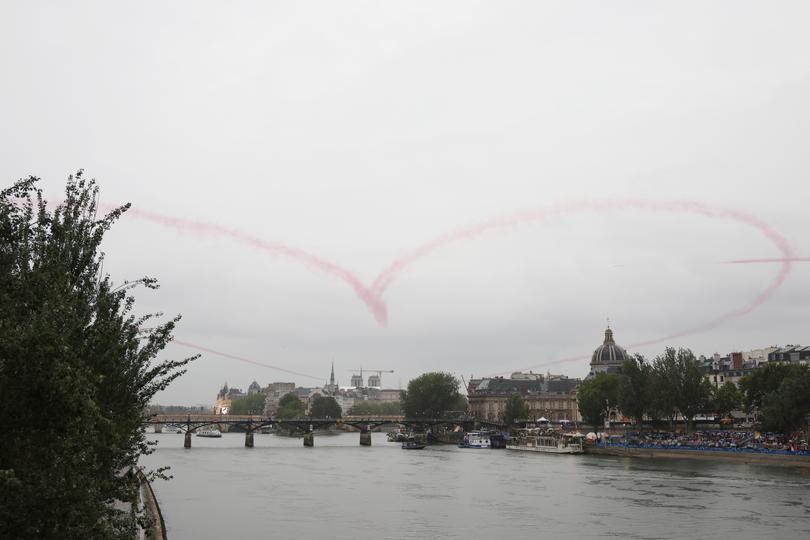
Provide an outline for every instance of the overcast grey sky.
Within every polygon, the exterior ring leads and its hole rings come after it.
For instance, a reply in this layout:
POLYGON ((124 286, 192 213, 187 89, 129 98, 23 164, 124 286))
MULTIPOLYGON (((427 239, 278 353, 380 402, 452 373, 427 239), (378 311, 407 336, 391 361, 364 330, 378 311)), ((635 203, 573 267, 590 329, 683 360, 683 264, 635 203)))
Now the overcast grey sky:
MULTIPOLYGON (((686 200, 751 214, 785 237, 797 257, 810 257, 810 99, 810 5, 806 2, 136 2, 5 2, 0 7, 0 175, 4 186, 30 173, 41 177, 48 196, 59 199, 66 175, 80 167, 99 180, 105 204, 132 202, 135 209, 187 220, 204 221, 307 252, 339 265, 369 287, 392 261, 440 235, 495 217, 576 200, 686 200)), ((107 236, 105 269, 118 281, 147 274, 161 278, 161 290, 138 295, 140 310, 184 315, 176 339, 326 379, 332 360, 344 385, 355 367, 394 369, 383 381, 393 388, 428 369, 480 376, 531 366, 580 377, 587 373, 586 359, 545 366, 550 361, 587 355, 600 343, 608 315, 619 343, 628 346, 693 329, 754 301, 785 268, 778 263, 725 265, 720 261, 784 256, 760 230, 737 220, 621 206, 604 213, 572 206, 546 220, 524 222, 440 247, 401 271, 378 299, 387 309, 388 325, 381 325, 348 283, 291 257, 263 251, 227 236, 172 229, 132 213, 107 236)), ((667 345, 692 347, 698 355, 809 341, 810 263, 796 261, 783 284, 760 307, 708 330, 630 349, 652 357, 667 345)), ((207 354, 157 400, 163 403, 210 403, 223 381, 238 387, 286 379, 313 386, 317 381, 207 354)), ((165 353, 180 357, 194 351, 173 343, 165 353)))

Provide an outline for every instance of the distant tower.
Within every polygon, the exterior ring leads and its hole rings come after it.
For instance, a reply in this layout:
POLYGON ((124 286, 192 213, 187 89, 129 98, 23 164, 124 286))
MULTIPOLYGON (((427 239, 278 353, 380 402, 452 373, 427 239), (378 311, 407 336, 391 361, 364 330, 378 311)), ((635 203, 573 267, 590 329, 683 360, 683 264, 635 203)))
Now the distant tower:
POLYGON ((357 374, 352 375, 351 380, 351 386, 357 388, 361 388, 364 386, 363 382, 363 378, 362 371, 359 375, 357 374))
POLYGON ((335 384, 334 366, 334 362, 333 361, 331 367, 330 382, 330 386, 334 388, 335 384))
POLYGON ((374 375, 370 375, 368 379, 368 386, 371 387, 381 387, 381 377, 378 373, 374 375))

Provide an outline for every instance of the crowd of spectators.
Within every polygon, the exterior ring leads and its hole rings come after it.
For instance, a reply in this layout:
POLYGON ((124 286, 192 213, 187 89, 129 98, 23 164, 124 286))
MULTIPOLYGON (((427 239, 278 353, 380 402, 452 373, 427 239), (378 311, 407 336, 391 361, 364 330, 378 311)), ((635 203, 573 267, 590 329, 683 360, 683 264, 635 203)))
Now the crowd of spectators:
POLYGON ((808 443, 801 433, 787 434, 765 432, 713 430, 709 431, 695 431, 690 433, 670 432, 629 432, 623 435, 611 435, 603 434, 599 439, 599 445, 634 447, 638 448, 700 450, 743 451, 805 455, 810 455, 808 443))

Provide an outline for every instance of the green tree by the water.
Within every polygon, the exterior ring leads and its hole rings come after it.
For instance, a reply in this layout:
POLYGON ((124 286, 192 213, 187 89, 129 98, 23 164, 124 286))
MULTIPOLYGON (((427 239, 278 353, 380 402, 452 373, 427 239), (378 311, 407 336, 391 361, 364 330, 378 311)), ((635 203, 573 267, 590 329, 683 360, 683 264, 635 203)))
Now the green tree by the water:
POLYGON ((282 419, 289 419, 303 417, 306 409, 305 405, 298 396, 292 393, 287 393, 279 400, 277 418, 282 419))
POLYGON ((182 373, 188 360, 157 360, 157 356, 168 343, 179 317, 160 322, 155 315, 136 315, 132 290, 138 287, 154 289, 159 285, 151 277, 118 284, 102 272, 101 241, 114 222, 124 214, 129 204, 98 216, 96 182, 86 180, 80 172, 68 180, 64 200, 51 211, 37 188, 37 178, 30 177, 0 192, 0 402, 3 442, 0 446, 0 538, 133 538, 140 515, 124 509, 128 504, 137 509, 139 487, 134 472, 140 457, 150 451, 141 426, 150 399, 182 373))
POLYGON ((735 384, 731 382, 727 382, 713 391, 712 403, 712 409, 722 417, 729 417, 732 411, 738 410, 742 407, 743 396, 735 384))
POLYGON ((432 372, 423 374, 409 382, 407 389, 404 393, 403 408, 406 418, 441 418, 451 411, 460 411, 466 407, 466 399, 459 392, 459 382, 452 374, 439 372, 432 372))
POLYGON ((602 372, 586 379, 577 390, 577 401, 579 410, 586 424, 590 424, 594 426, 601 426, 609 416, 610 412, 616 407, 618 400, 619 385, 621 381, 619 374, 602 372))
POLYGON ((265 393, 257 392, 233 400, 228 414, 235 415, 261 415, 264 413, 266 397, 265 393))
POLYGON ((744 394, 744 404, 749 411, 756 411, 760 413, 762 426, 766 429, 780 431, 799 429, 807 427, 807 418, 810 413, 810 368, 804 365, 792 364, 769 364, 755 370, 752 374, 741 379, 740 386, 744 394))
POLYGON ((504 410, 503 417, 504 423, 508 426, 512 426, 518 421, 525 421, 529 419, 529 407, 519 394, 512 394, 507 400, 504 410))
POLYGON ((622 366, 621 377, 618 387, 617 400, 618 407, 624 415, 633 418, 638 426, 642 426, 645 416, 651 413, 653 399, 652 398, 653 378, 652 367, 645 360, 643 356, 637 354, 625 361, 622 366))
POLYGON ((687 421, 687 425, 691 428, 695 416, 699 413, 709 411, 712 392, 712 386, 705 377, 700 365, 691 350, 682 348, 676 349, 667 346, 664 353, 656 358, 654 364, 655 376, 659 378, 659 382, 656 386, 656 391, 662 395, 661 400, 673 405, 675 409, 687 421))
POLYGON ((315 395, 310 406, 310 417, 315 418, 340 418, 342 413, 341 408, 334 397, 315 395))

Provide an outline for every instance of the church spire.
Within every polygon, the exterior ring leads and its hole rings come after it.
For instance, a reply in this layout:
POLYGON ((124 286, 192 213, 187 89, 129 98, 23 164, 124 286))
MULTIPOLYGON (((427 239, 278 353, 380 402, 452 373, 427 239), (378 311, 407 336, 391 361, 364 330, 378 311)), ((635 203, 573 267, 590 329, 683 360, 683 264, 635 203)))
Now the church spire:
POLYGON ((331 373, 330 378, 330 386, 334 387, 335 383, 334 368, 334 361, 332 361, 331 373))

